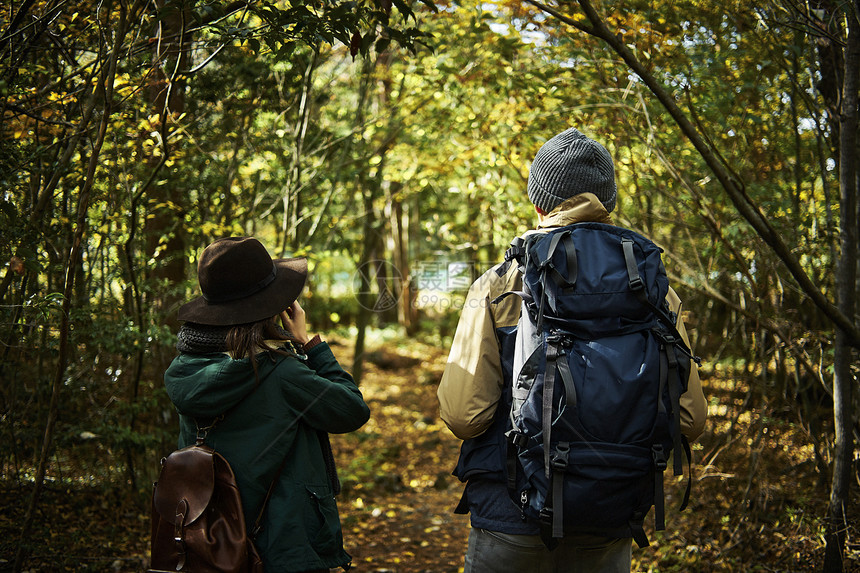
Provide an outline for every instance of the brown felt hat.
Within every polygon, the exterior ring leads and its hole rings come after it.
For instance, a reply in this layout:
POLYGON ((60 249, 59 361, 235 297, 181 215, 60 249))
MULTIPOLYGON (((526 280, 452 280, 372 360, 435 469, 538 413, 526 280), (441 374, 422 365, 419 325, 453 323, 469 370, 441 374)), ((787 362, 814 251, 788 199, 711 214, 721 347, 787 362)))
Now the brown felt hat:
POLYGON ((217 240, 208 246, 202 253, 198 262, 198 279, 202 296, 183 305, 178 312, 179 320, 201 324, 221 326, 250 323, 274 316, 286 309, 296 300, 304 287, 307 276, 307 260, 303 258, 272 259, 264 247, 257 239, 250 237, 232 237, 217 240))

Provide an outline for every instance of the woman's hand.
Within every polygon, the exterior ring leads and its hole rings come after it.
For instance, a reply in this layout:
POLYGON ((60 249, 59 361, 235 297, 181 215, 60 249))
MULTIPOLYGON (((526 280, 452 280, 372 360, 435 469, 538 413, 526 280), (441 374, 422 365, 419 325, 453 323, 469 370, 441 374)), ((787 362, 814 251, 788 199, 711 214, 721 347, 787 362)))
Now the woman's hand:
POLYGON ((307 327, 306 323, 305 312, 299 304, 298 301, 294 301, 290 307, 280 313, 280 316, 284 329, 288 331, 296 341, 303 345, 309 341, 309 337, 307 333, 307 327))

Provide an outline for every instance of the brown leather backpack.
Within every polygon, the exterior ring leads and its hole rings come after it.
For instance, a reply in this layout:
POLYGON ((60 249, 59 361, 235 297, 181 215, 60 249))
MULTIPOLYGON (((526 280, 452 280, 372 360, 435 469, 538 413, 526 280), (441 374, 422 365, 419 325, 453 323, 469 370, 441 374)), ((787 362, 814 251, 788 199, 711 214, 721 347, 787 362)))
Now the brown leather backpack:
MULTIPOLYGON (((151 567, 147 573, 183 571, 193 573, 202 572, 263 573, 262 561, 247 531, 239 492, 233 471, 226 459, 199 440, 197 444, 175 451, 163 459, 160 476, 154 487, 152 498, 151 567)), ((268 494, 259 514, 255 528, 259 526, 268 498, 268 494)))

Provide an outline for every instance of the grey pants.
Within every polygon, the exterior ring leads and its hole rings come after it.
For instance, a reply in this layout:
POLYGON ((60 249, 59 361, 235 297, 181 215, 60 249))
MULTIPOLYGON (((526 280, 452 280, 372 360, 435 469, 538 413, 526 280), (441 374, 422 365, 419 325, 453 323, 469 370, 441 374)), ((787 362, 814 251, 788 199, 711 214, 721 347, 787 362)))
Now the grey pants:
POLYGON ((547 550, 539 536, 513 535, 472 528, 466 554, 464 573, 631 573, 631 538, 614 539, 591 536, 573 536, 564 538, 558 548, 551 552, 547 550))

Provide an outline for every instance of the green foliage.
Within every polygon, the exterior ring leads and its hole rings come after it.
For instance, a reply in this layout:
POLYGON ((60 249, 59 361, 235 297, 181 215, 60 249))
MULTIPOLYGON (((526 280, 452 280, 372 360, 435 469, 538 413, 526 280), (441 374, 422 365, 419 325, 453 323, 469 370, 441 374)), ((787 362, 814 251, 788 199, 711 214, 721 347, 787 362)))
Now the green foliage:
MULTIPOLYGON (((348 47, 352 56, 367 56, 375 45, 377 50, 385 49, 392 40, 398 45, 413 51, 426 41, 426 34, 408 23, 416 18, 411 5, 401 0, 379 2, 363 0, 347 2, 334 2, 326 0, 313 0, 289 3, 264 1, 251 2, 241 7, 241 16, 234 18, 224 10, 229 6, 235 11, 235 5, 215 2, 197 5, 191 10, 196 23, 211 33, 213 43, 245 48, 256 54, 273 57, 276 61, 288 61, 299 45, 316 46, 339 43, 348 47)), ((423 0, 428 7, 433 8, 432 0, 423 0)))

